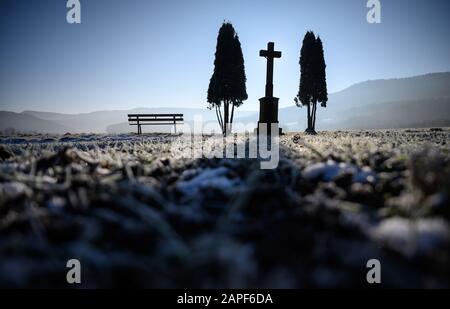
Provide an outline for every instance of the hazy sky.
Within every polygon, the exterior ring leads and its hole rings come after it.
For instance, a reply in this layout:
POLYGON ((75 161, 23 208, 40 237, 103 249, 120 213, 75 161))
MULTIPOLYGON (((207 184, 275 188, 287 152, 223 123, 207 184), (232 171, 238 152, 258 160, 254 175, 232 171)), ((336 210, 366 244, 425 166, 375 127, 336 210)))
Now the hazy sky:
POLYGON ((283 51, 283 57, 275 62, 274 91, 282 107, 291 105, 298 90, 299 76, 298 58, 302 39, 307 30, 312 30, 321 35, 324 44, 329 92, 338 91, 354 83, 370 79, 402 77, 434 72, 450 71, 450 49, 449 28, 450 0, 382 0, 382 24, 367 24, 367 0, 144 0, 81 0, 81 25, 71 25, 66 22, 66 0, 1 0, 0 5, 0 109, 13 111, 36 110, 75 113, 111 109, 127 109, 137 107, 206 107, 206 93, 213 66, 217 34, 223 20, 232 21, 240 37, 246 65, 248 100, 242 105, 242 110, 258 110, 258 97, 264 96, 265 72, 265 59, 258 57, 259 50, 266 47, 268 41, 274 41, 277 50, 283 51))

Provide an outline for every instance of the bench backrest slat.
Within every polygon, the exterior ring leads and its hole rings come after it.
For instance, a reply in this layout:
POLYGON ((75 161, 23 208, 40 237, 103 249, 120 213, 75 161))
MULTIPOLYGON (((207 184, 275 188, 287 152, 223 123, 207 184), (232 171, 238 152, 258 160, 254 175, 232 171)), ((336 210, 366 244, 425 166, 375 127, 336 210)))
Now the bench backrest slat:
POLYGON ((128 117, 161 117, 183 117, 183 114, 128 114, 128 117))
POLYGON ((185 120, 182 118, 164 118, 150 119, 146 118, 132 119, 131 118, 127 120, 131 122, 138 122, 136 121, 143 122, 148 122, 165 121, 176 121, 180 122, 185 120))
POLYGON ((175 119, 173 118, 177 119, 181 119, 184 117, 180 116, 176 116, 170 117, 166 116, 162 117, 153 117, 147 116, 145 117, 128 117, 128 119, 137 119, 135 120, 140 119, 138 120, 145 119, 175 119))

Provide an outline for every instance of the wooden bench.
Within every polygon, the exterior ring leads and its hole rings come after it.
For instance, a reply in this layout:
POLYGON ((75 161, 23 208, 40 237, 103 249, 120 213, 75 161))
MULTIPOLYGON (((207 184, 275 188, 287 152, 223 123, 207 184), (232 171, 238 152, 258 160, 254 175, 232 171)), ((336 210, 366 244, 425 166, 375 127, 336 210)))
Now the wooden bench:
POLYGON ((183 114, 128 114, 129 125, 137 125, 137 134, 142 134, 141 126, 146 125, 174 125, 175 133, 177 133, 176 128, 176 124, 184 122, 183 114))

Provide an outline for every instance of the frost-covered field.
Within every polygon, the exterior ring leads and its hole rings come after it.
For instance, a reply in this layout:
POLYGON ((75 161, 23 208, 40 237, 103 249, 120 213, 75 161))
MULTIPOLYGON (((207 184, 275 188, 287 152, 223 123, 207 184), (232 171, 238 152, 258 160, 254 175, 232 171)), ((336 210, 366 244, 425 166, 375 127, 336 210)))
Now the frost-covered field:
POLYGON ((66 287, 66 262, 70 259, 79 259, 82 266, 82 287, 265 287, 269 288, 324 287, 357 287, 366 285, 367 260, 380 259, 382 270, 382 287, 450 287, 450 143, 450 129, 416 130, 330 132, 312 136, 291 133, 281 138, 281 162, 276 170, 261 170, 257 159, 188 159, 181 156, 185 149, 173 149, 172 144, 176 137, 167 135, 132 135, 0 136, 0 287, 66 287))

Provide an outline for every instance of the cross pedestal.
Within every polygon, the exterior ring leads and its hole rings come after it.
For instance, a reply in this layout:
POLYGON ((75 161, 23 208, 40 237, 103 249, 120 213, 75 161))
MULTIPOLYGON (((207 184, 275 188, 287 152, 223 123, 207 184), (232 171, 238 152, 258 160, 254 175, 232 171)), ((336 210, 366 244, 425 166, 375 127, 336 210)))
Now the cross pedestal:
MULTIPOLYGON (((260 124, 267 124, 267 133, 269 136, 271 129, 271 125, 275 123, 278 124, 278 106, 279 98, 273 97, 273 76, 274 58, 281 58, 282 54, 280 51, 274 51, 274 42, 269 42, 267 50, 260 50, 260 56, 267 58, 266 84, 265 93, 265 97, 260 99, 260 112, 258 126, 258 134, 259 130, 260 124)), ((283 129, 279 128, 279 134, 281 135, 283 129)))
POLYGON ((278 106, 279 98, 273 97, 264 97, 259 99, 260 103, 260 109, 259 122, 262 123, 266 123, 269 125, 272 123, 278 123, 278 106))

